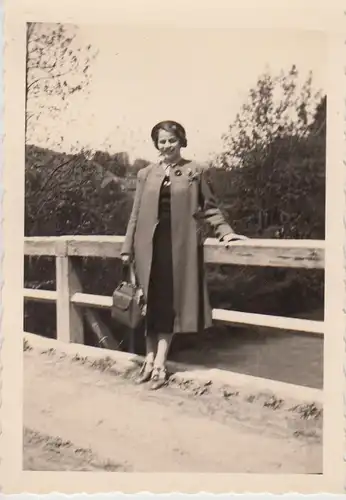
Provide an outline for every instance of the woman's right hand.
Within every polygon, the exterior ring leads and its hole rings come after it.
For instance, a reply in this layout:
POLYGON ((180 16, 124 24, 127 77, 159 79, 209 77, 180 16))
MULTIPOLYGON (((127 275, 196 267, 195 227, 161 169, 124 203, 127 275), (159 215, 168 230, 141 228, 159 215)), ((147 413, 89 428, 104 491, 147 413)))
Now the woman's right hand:
POLYGON ((123 254, 122 256, 121 254, 121 259, 123 264, 126 265, 128 265, 130 262, 130 254, 123 254))

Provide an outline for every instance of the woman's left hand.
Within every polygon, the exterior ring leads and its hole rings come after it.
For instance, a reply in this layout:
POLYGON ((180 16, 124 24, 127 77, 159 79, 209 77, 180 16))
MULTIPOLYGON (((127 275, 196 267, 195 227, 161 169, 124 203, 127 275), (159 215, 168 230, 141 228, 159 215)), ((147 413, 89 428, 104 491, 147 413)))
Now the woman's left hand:
POLYGON ((230 234, 224 236, 222 240, 222 244, 223 242, 227 248, 234 242, 237 241, 244 241, 249 239, 248 237, 234 233, 230 233, 230 234))

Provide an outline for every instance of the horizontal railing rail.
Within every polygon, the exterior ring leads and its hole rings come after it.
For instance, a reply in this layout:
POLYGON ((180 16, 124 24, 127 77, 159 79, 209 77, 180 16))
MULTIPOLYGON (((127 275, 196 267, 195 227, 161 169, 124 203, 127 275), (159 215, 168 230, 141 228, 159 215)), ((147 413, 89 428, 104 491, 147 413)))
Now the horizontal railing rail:
MULTIPOLYGON (((24 288, 24 299, 34 301, 56 303, 57 311, 57 339, 67 342, 84 343, 84 332, 82 310, 87 307, 92 322, 92 309, 111 309, 113 297, 83 293, 73 257, 119 258, 124 236, 62 236, 60 237, 34 237, 24 238, 24 255, 29 256, 48 256, 55 257, 56 265, 56 291, 28 288, 24 288)), ((324 269, 325 251, 325 242, 320 240, 286 240, 254 239, 236 242, 228 249, 216 239, 207 239, 205 243, 205 262, 217 264, 315 269, 324 269)), ((247 325, 323 335, 325 322, 321 321, 240 312, 221 309, 213 309, 213 319, 218 322, 235 325, 247 325)))
MULTIPOLYGON (((205 260, 208 263, 278 267, 317 269, 324 269, 324 254, 325 242, 321 240, 295 240, 273 239, 250 239, 245 241, 233 242, 231 249, 226 249, 224 244, 213 238, 208 238, 205 243, 205 260)), ((119 258, 124 236, 62 236, 58 237, 33 237, 25 238, 24 247, 24 254, 30 256, 56 256, 62 254, 68 256, 114 258, 119 258)))

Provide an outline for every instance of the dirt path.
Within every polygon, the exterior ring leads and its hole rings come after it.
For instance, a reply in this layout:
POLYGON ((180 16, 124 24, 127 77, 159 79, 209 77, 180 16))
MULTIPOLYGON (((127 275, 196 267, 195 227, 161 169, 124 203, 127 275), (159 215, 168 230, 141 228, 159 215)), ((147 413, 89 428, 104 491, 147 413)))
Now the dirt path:
POLYGON ((102 460, 89 449, 85 448, 77 447, 70 441, 62 439, 58 437, 54 437, 24 428, 24 470, 59 471, 118 471, 125 472, 126 468, 119 464, 115 464, 108 460, 102 460))
POLYGON ((136 387, 132 381, 106 371, 102 371, 72 360, 66 356, 43 354, 33 350, 25 352, 24 391, 24 425, 26 429, 24 436, 24 468, 34 470, 93 470, 97 469, 142 472, 236 472, 279 473, 322 473, 321 421, 303 421, 300 417, 269 408, 257 406, 238 398, 213 396, 206 391, 185 391, 170 386, 154 393, 148 391, 145 386, 136 387))

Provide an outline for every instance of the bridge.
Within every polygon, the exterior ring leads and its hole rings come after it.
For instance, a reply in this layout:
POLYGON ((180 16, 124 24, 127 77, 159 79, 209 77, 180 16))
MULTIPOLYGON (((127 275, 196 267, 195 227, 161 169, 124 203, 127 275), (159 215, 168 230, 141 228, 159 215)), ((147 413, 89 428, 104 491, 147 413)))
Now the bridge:
MULTIPOLYGON (((61 236, 59 237, 35 237, 25 238, 24 254, 28 256, 46 256, 55 257, 56 269, 56 290, 24 288, 24 300, 56 303, 57 319, 56 331, 58 340, 64 343, 84 344, 83 312, 104 347, 116 350, 117 345, 107 327, 96 321, 92 311, 96 309, 111 309, 113 297, 83 293, 76 266, 76 258, 89 257, 98 257, 110 259, 119 259, 124 236, 61 236)), ((205 241, 205 263, 289 268, 324 269, 324 241, 316 240, 253 239, 234 243, 230 249, 226 249, 218 240, 210 238, 205 241)), ((319 336, 324 336, 324 321, 319 321, 240 312, 221 309, 213 309, 213 321, 231 325, 250 325, 288 331, 301 332, 319 336)))
MULTIPOLYGON (((72 465, 90 470, 100 467, 105 471, 113 459, 123 461, 122 470, 144 471, 169 472, 222 472, 255 472, 320 473, 322 469, 322 449, 321 445, 323 390, 217 369, 206 369, 174 363, 169 386, 153 399, 144 388, 136 388, 126 377, 118 377, 122 373, 127 375, 137 369, 142 357, 120 351, 112 332, 98 320, 97 309, 111 309, 113 297, 84 293, 78 273, 78 260, 85 257, 119 259, 124 236, 25 237, 25 256, 55 257, 56 290, 24 288, 24 300, 56 304, 56 339, 48 339, 33 333, 24 332, 25 369, 24 408, 24 467, 52 470, 71 470, 72 465), (87 463, 78 463, 71 447, 52 455, 47 462, 47 447, 56 441, 55 434, 80 447, 84 445, 109 463, 98 466, 94 454, 87 463), (102 348, 85 345, 83 317, 92 328, 102 348), (131 417, 130 410, 137 403, 141 405, 141 420, 131 417), (150 435, 152 454, 148 462, 148 440, 150 435), (167 425, 174 431, 167 444, 167 425), (259 453, 246 453, 249 442, 252 449, 258 449, 259 453), (186 426, 197 431, 187 438, 186 426), (213 436, 212 442, 199 437, 204 434, 213 436), (95 420, 103 423, 96 431, 95 420), (261 452, 264 448, 268 451, 265 458, 261 452), (94 393, 90 399, 90 386, 94 393), (230 447, 224 446, 228 439, 230 447)), ((325 269, 325 241, 255 239, 234 243, 229 250, 213 238, 205 241, 205 259, 206 263, 289 268, 325 269)), ((279 336, 282 330, 322 337, 325 333, 325 322, 321 321, 247 313, 222 309, 213 309, 213 320, 227 325, 256 326, 277 330, 279 336)))

